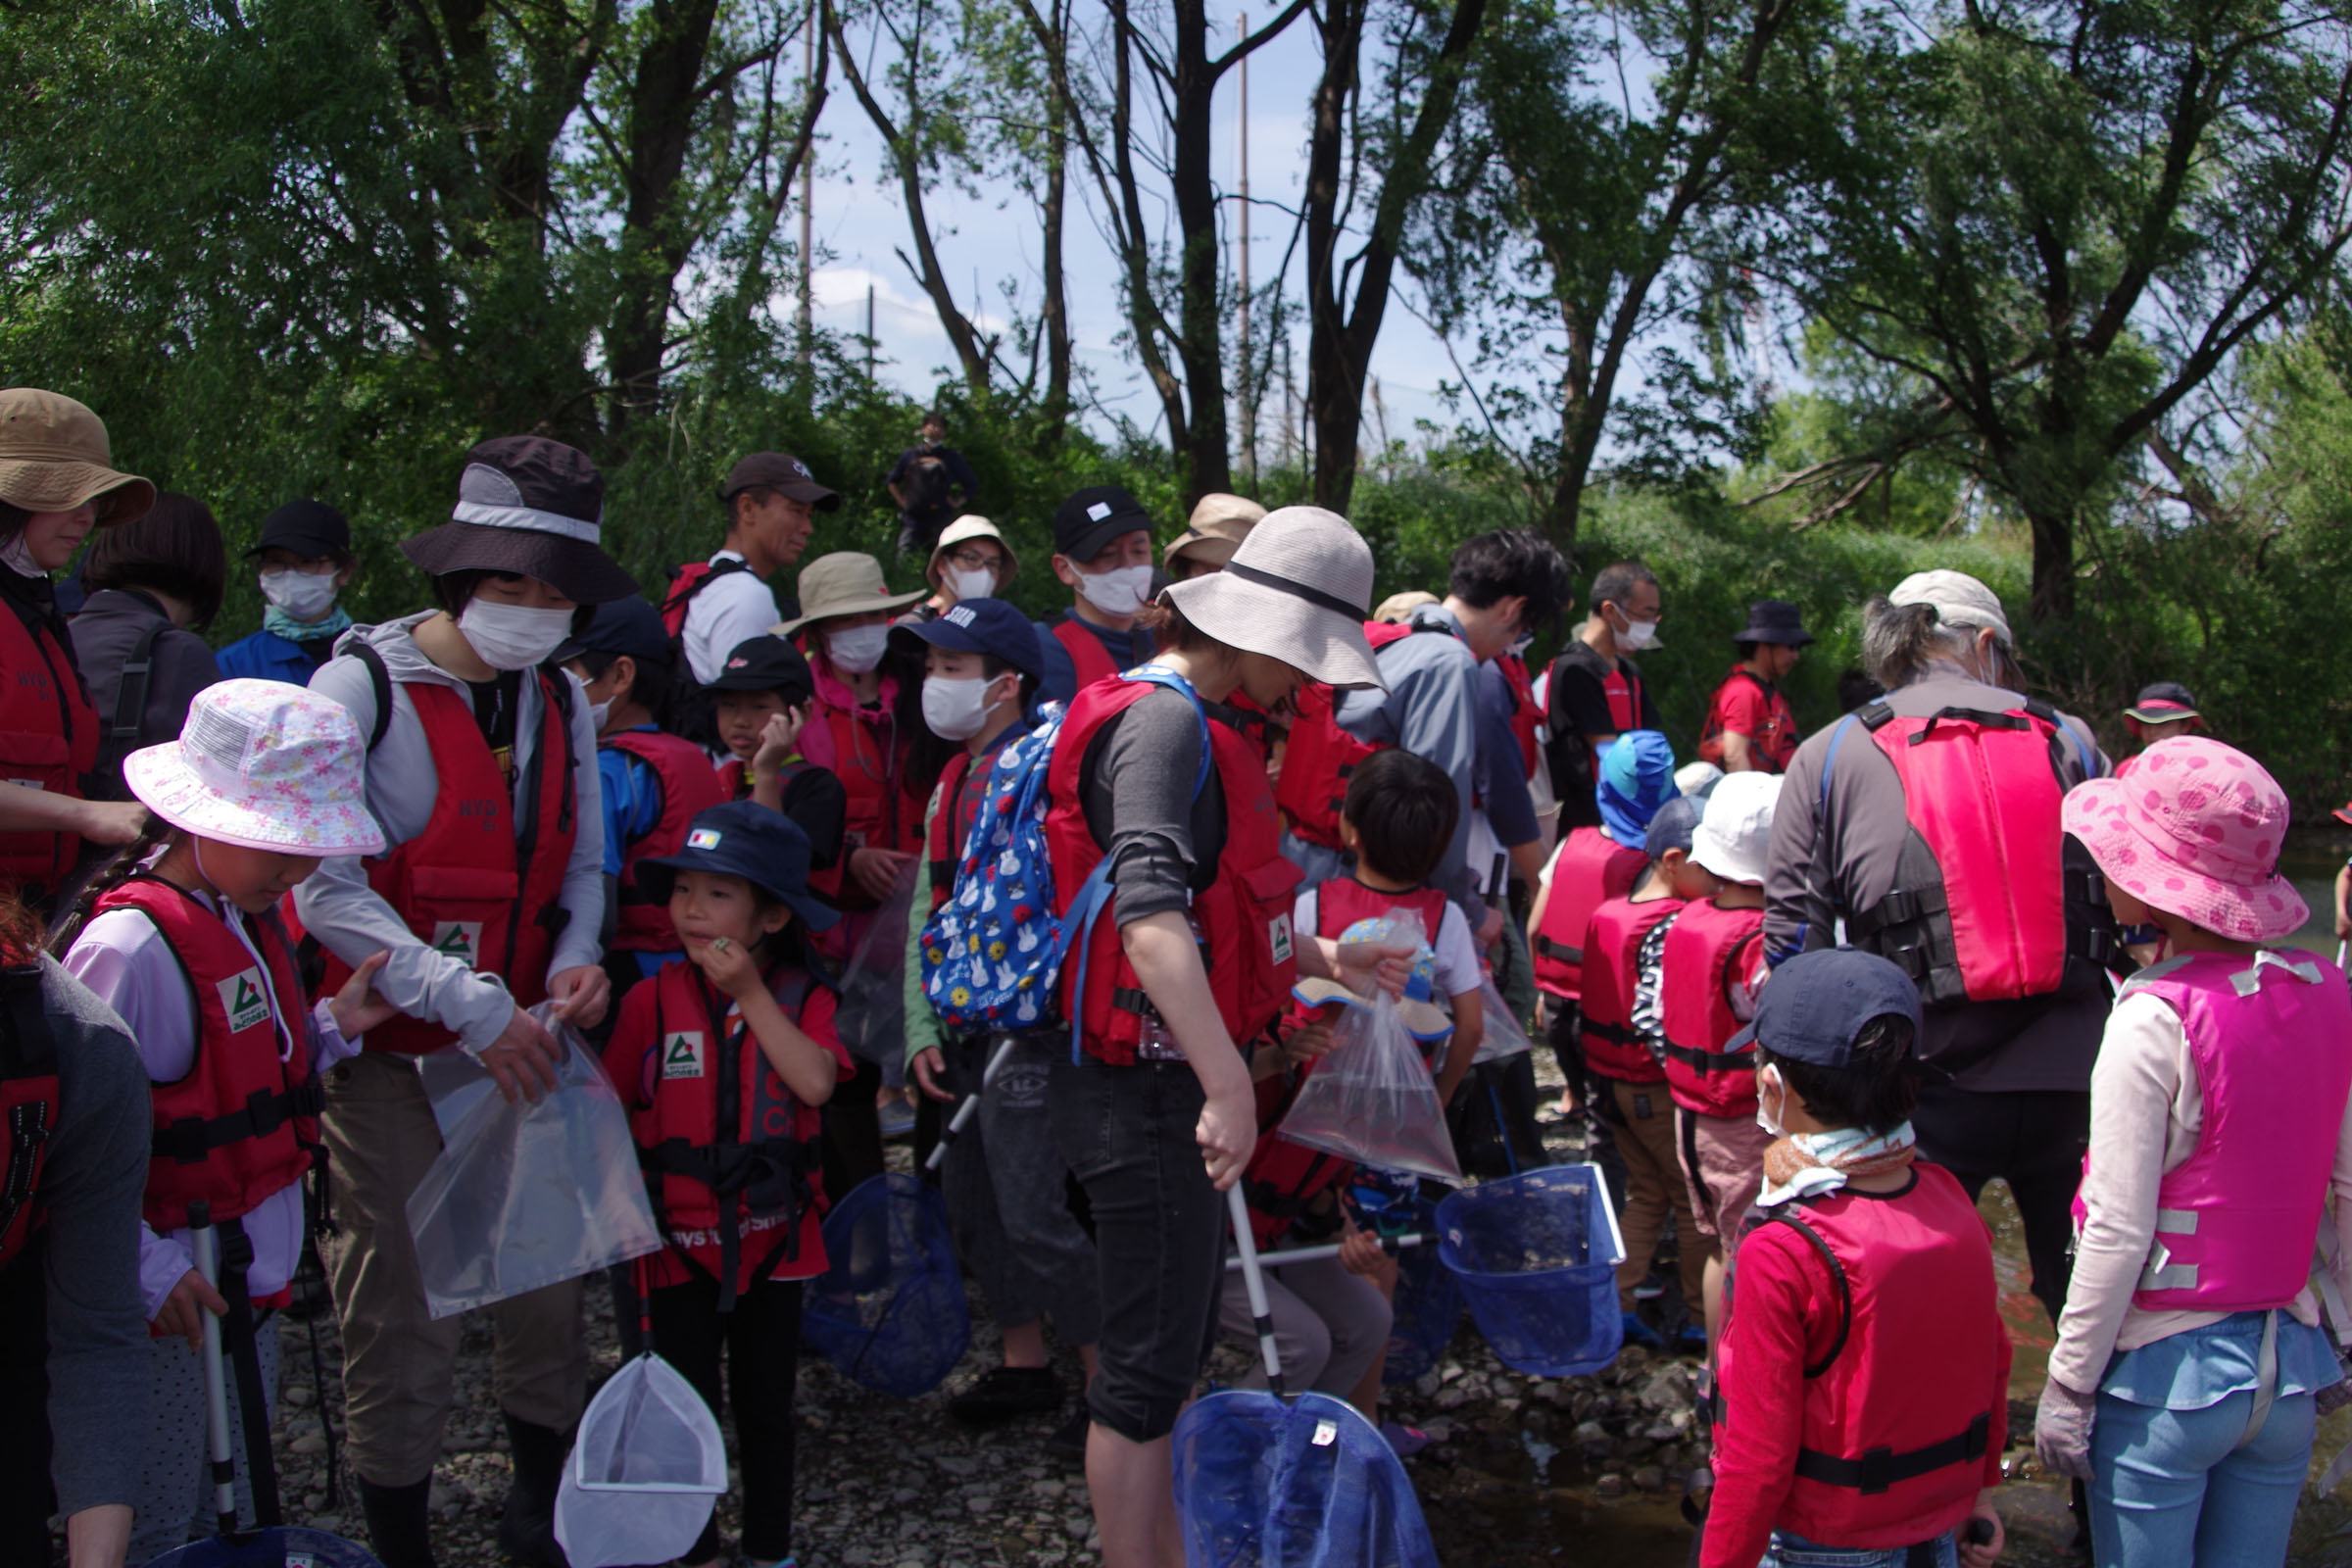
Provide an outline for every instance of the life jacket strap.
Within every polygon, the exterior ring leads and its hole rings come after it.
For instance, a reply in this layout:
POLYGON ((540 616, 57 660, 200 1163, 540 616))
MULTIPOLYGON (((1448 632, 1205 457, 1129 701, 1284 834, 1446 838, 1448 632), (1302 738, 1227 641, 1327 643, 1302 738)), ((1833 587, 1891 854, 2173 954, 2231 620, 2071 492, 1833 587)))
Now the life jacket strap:
POLYGON ((1535 939, 1538 953, 1543 956, 1580 966, 1585 961, 1582 947, 1561 944, 1550 937, 1539 934, 1535 939))
POLYGON ((286 1090, 255 1090, 241 1109, 214 1118, 182 1117, 154 1132, 151 1144, 152 1155, 185 1164, 202 1163, 211 1152, 244 1140, 268 1137, 295 1118, 319 1116, 323 1109, 323 1088, 316 1076, 286 1090))
POLYGON ((1669 1041, 1663 1047, 1667 1058, 1679 1061, 1700 1072, 1725 1072, 1750 1069, 1756 1064, 1753 1051, 1731 1053, 1714 1053, 1681 1046, 1669 1041))
POLYGON ((1621 1045, 1636 1045, 1644 1044, 1644 1037, 1629 1026, 1608 1022, 1597 1021, 1587 1016, 1582 1021, 1582 1030, 1584 1034, 1621 1045))
POLYGON ((1977 1413, 1966 1430, 1936 1444, 1903 1453, 1886 1447, 1872 1448, 1856 1458, 1839 1457, 1799 1446, 1794 1466, 1796 1476, 1824 1485, 1855 1489, 1865 1495, 1883 1494, 1898 1484, 1952 1466, 1982 1462, 1989 1445, 1989 1411, 1977 1413))

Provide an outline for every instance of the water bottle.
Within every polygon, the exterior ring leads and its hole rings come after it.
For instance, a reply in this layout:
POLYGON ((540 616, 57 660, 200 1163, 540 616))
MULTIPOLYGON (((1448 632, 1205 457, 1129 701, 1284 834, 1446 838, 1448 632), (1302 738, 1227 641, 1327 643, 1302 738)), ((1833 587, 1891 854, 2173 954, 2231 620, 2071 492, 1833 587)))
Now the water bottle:
MULTIPOLYGON (((1136 1050, 1137 1061, 1186 1061, 1186 1055, 1174 1033, 1160 1016, 1155 1007, 1147 1002, 1141 1014, 1141 1023, 1136 1050)), ((1197 916, 1188 907, 1185 917, 1200 953, 1205 970, 1208 953, 1205 935, 1197 916)))

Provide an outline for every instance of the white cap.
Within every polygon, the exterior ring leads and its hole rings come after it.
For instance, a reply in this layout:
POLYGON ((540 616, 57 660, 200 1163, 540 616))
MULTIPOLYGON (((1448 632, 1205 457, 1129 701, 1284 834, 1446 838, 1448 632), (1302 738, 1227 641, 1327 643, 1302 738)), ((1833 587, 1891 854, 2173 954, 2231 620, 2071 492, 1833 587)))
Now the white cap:
POLYGON ((1678 768, 1674 776, 1677 787, 1682 795, 1703 801, 1720 780, 1726 776, 1723 769, 1714 763, 1702 760, 1690 762, 1678 768))
POLYGON ((1693 832, 1690 860, 1728 882, 1761 885, 1765 878, 1774 816, 1783 783, 1782 775, 1748 771, 1726 775, 1709 793, 1702 817, 1693 832))
POLYGON ((1942 623, 1994 630, 2001 644, 2013 646, 2013 636, 1999 598, 1978 578, 1952 569, 1934 569, 1910 574, 1886 596, 1893 606, 1932 605, 1942 623))

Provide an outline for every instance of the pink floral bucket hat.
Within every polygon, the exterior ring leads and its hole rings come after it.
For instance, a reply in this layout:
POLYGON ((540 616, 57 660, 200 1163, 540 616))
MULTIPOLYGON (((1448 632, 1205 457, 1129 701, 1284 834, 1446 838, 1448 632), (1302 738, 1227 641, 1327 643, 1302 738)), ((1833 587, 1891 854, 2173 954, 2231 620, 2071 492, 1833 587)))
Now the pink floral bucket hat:
POLYGON ((201 837, 254 849, 323 858, 381 853, 387 841, 364 802, 364 739, 349 712, 338 703, 285 682, 234 678, 209 687, 194 698, 179 740, 135 751, 123 762, 126 783, 136 797, 165 821, 201 837))
POLYGON ((2143 752, 2130 777, 2091 780, 2073 789, 2063 803, 2063 828, 2083 843, 2108 880, 2144 903, 2229 939, 2265 943, 2292 934, 2308 919, 2308 906, 2277 869, 2290 818, 2287 798, 2269 773, 2245 754, 2208 737, 2182 736, 2162 741, 2143 752))

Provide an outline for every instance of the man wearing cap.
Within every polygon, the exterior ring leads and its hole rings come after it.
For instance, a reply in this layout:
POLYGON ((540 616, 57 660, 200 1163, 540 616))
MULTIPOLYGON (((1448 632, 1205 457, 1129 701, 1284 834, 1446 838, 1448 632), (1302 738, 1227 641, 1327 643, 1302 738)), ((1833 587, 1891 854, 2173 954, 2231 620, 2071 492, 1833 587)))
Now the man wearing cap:
POLYGON ((1171 580, 1182 581, 1194 576, 1222 569, 1252 526, 1266 514, 1266 509, 1254 500, 1224 493, 1210 493, 1201 497, 1191 513, 1186 529, 1166 546, 1163 557, 1166 571, 1171 580))
MULTIPOLYGON (((2133 704, 2125 710, 2126 726, 2143 750, 2173 736, 2201 732, 2205 726, 2194 698, 2185 686, 2176 681, 2159 681, 2143 687, 2133 704)), ((2138 754, 2117 760, 2114 772, 2118 778, 2128 775, 2137 763, 2138 754)))
POLYGON ((710 685, 734 647, 799 612, 796 600, 777 598, 769 584, 778 570, 797 564, 812 533, 814 512, 839 510, 839 494, 815 481, 808 466, 795 456, 763 452, 748 455, 734 466, 718 495, 729 517, 725 542, 708 561, 677 567, 662 610, 664 624, 682 643, 689 671, 697 685, 710 685))
MULTIPOLYGON (((332 1269, 344 1348, 351 1456, 376 1555, 389 1568, 430 1568, 427 1498, 451 1405, 459 1321, 428 1316, 406 1204, 443 1145, 413 1057, 454 1044, 477 1060, 511 1100, 554 1088, 558 1042, 524 1009, 548 999, 558 1019, 587 1029, 602 1020, 611 990, 598 942, 605 907, 603 805, 593 713, 575 678, 551 662, 588 607, 631 597, 637 585, 599 546, 604 481, 585 454, 543 437, 485 440, 467 455, 450 522, 403 542, 403 552, 430 577, 438 609, 347 633, 311 685, 345 706, 367 737, 366 801, 392 847, 384 857, 330 858, 296 891, 294 912, 326 958, 327 989, 380 949, 390 954, 373 986, 405 1015, 368 1030, 363 1053, 329 1072, 322 1124, 344 1242, 332 1269)), ((496 1303, 494 1382, 513 1450, 514 1478, 499 1532, 503 1548, 527 1562, 560 1562, 550 1521, 568 1430, 583 1404, 587 1364, 577 1280, 496 1303)))
POLYGON ((1698 759, 1719 765, 1727 774, 1744 771, 1784 772, 1799 742, 1794 714, 1780 685, 1795 667, 1802 648, 1815 640, 1803 627, 1797 607, 1785 601, 1763 600, 1750 605, 1747 626, 1734 636, 1739 658, 1712 700, 1699 742, 1698 759))
POLYGON ((1596 825, 1601 820, 1592 794, 1598 753, 1620 734, 1637 729, 1661 730, 1663 721, 1630 654, 1656 647, 1663 603, 1657 577, 1641 562, 1617 562, 1596 573, 1589 591, 1590 617, 1545 671, 1544 694, 1551 783, 1559 803, 1558 827, 1563 834, 1574 827, 1596 825))
POLYGON ((255 566, 266 609, 262 628, 219 650, 217 660, 223 678, 263 678, 306 686, 314 671, 330 658, 335 641, 353 622, 336 601, 356 570, 347 519, 335 507, 315 500, 297 499, 277 508, 265 519, 258 542, 245 554, 255 566))
POLYGON ((1994 1175, 2007 1180, 2025 1223, 2034 1292, 2055 1320, 2065 1298, 2070 1212, 2088 1125, 2088 1079, 2112 994, 2103 969, 2121 956, 2113 918, 2086 854, 2059 826, 2058 802, 2066 789, 2108 770, 2085 726, 2020 693, 2008 623, 1999 599, 1979 580, 1954 570, 1916 572, 1864 609, 1863 657, 1887 695, 1804 741, 1791 761, 1774 821, 1767 884, 1766 953, 1773 963, 1845 940, 1904 964, 1927 1005, 1919 1054, 1929 1069, 1916 1119, 1923 1152, 1957 1175, 1973 1197, 1994 1175))
POLYGON ((1066 703, 1087 684, 1152 660, 1154 650, 1152 633, 1137 625, 1137 614, 1152 596, 1152 518, 1130 493, 1115 484, 1084 488, 1066 499, 1055 512, 1054 569, 1058 579, 1073 591, 1073 606, 1037 624, 1043 664, 1042 697, 1066 703))
POLYGON ((960 452, 945 445, 947 426, 944 415, 937 410, 926 413, 918 429, 917 444, 900 455, 886 478, 886 487, 902 514, 897 552, 901 560, 911 554, 928 554, 934 538, 958 510, 975 506, 980 488, 976 473, 960 452))

